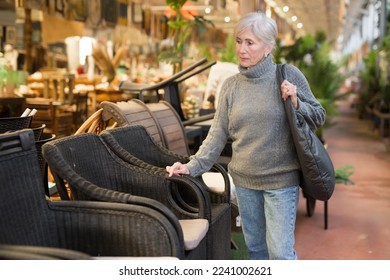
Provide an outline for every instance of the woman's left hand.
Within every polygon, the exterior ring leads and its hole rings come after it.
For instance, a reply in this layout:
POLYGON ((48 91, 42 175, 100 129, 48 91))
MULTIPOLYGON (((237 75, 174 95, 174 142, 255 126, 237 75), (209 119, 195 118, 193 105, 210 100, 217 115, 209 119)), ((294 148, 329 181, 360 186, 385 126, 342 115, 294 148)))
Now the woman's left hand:
POLYGON ((296 86, 286 80, 284 80, 281 85, 282 98, 284 101, 289 97, 291 97, 291 100, 293 105, 295 109, 298 109, 298 105, 297 90, 296 86))

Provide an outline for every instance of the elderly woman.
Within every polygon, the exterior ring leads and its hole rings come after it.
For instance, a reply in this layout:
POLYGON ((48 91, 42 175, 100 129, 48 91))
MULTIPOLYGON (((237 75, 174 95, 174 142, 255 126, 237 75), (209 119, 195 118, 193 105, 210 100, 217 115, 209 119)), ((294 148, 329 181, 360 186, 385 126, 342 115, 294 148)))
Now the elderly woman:
POLYGON ((207 137, 198 151, 187 164, 177 163, 167 167, 168 175, 188 174, 197 176, 209 170, 222 151, 228 138, 232 138, 232 158, 228 168, 236 188, 238 204, 243 227, 243 231, 250 259, 298 259, 294 247, 294 235, 297 207, 299 198, 300 168, 282 101, 290 97, 295 109, 302 113, 314 129, 323 125, 325 121, 325 111, 312 93, 305 77, 299 69, 291 65, 286 65, 286 79, 278 86, 276 76, 276 65, 271 58, 278 32, 275 21, 261 13, 255 12, 242 17, 235 29, 236 51, 239 61, 239 73, 226 79, 222 87, 214 120, 207 137))

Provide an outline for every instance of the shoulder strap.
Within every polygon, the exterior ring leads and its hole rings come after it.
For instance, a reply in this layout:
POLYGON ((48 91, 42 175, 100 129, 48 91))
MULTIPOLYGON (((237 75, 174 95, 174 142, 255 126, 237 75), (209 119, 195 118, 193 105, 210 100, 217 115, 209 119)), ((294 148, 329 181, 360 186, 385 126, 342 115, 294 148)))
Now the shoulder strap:
POLYGON ((277 80, 278 82, 279 87, 285 78, 285 64, 277 64, 276 73, 277 80))

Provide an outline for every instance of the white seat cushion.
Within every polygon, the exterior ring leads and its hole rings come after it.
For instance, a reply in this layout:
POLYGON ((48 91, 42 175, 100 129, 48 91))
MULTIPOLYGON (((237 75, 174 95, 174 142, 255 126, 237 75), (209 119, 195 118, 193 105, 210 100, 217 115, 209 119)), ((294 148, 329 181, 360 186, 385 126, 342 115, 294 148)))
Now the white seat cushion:
MULTIPOLYGON (((205 183, 210 190, 211 191, 217 193, 223 193, 225 190, 225 185, 223 177, 219 172, 207 172, 202 175, 202 177, 205 183)), ((235 186, 231 177, 229 173, 228 174, 228 175, 230 183, 231 199, 233 199, 236 197, 235 190, 235 186)))
POLYGON ((206 235, 207 231, 208 231, 209 225, 208 221, 205 219, 189 219, 187 220, 179 220, 179 222, 182 228, 183 233, 185 250, 191 250, 195 248, 196 248, 206 235))

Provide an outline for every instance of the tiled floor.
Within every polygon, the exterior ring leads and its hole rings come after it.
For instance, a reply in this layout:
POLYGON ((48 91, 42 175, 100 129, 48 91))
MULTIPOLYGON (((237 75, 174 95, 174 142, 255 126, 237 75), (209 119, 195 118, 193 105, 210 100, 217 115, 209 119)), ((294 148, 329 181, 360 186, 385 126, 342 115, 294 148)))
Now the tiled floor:
POLYGON ((334 194, 328 203, 328 229, 324 230, 324 203, 317 200, 314 215, 308 218, 305 206, 306 200, 301 196, 297 217, 296 234, 296 248, 299 259, 314 260, 390 260, 390 151, 383 141, 379 139, 378 132, 374 130, 371 121, 359 119, 347 100, 339 101, 340 114, 335 120, 335 125, 325 130, 324 137, 328 145, 328 150, 336 168, 348 165, 354 165, 354 174, 350 177, 354 184, 350 185, 337 184, 334 194))

